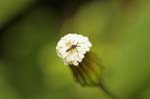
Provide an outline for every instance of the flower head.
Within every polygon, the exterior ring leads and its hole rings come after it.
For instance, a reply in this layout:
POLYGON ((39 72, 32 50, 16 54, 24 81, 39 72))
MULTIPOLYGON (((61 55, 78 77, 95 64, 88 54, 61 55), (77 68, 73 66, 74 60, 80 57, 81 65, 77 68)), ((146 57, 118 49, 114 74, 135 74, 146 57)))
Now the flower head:
POLYGON ((88 37, 83 36, 79 34, 69 34, 65 35, 65 36, 61 38, 56 47, 56 51, 58 56, 63 59, 64 64, 69 65, 79 66, 77 65, 81 62, 82 62, 83 59, 85 54, 90 51, 90 48, 92 45, 89 40, 88 37))

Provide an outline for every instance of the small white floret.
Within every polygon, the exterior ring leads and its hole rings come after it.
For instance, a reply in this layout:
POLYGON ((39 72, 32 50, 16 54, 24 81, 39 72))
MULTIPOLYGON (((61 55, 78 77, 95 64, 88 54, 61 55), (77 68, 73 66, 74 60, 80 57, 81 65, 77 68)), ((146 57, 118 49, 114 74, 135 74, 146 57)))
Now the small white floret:
POLYGON ((58 56, 63 59, 64 64, 67 65, 71 65, 78 66, 80 62, 82 62, 83 59, 85 54, 90 51, 90 47, 92 47, 92 45, 89 40, 88 37, 83 36, 79 34, 74 34, 70 33, 72 34, 68 34, 61 38, 56 47, 56 51, 58 56))

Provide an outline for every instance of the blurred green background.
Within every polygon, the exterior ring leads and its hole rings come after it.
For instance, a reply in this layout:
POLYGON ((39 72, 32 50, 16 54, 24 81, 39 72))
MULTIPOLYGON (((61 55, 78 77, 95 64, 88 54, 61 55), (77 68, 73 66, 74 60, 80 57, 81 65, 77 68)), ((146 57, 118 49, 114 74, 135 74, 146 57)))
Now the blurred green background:
POLYGON ((0 0, 0 99, 111 99, 98 88, 84 88, 77 84, 74 80, 70 70, 67 66, 64 66, 62 61, 57 56, 55 52, 55 47, 60 37, 67 33, 79 33, 88 36, 93 44, 92 50, 102 59, 105 69, 103 76, 105 85, 109 90, 111 92, 121 99, 150 99, 150 0, 0 0))

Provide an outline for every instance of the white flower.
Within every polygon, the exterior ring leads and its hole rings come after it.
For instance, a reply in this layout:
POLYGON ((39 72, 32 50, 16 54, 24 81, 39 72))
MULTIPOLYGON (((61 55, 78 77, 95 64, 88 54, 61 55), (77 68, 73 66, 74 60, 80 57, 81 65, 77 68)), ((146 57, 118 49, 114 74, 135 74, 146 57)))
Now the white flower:
POLYGON ((90 51, 90 48, 92 45, 89 40, 88 37, 83 36, 79 34, 69 34, 65 35, 65 36, 61 38, 56 47, 56 51, 58 56, 63 59, 64 64, 67 65, 71 65, 78 66, 79 63, 82 62, 83 59, 85 54, 90 51))

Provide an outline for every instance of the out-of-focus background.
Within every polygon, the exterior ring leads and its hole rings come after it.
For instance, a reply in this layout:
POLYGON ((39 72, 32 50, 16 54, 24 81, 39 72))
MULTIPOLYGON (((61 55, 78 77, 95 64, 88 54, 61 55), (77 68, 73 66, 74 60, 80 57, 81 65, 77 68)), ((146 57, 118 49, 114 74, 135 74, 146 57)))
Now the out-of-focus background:
POLYGON ((86 87, 84 88, 75 82, 70 70, 67 66, 64 66, 62 61, 57 56, 55 52, 55 47, 60 37, 67 33, 79 33, 88 36, 93 44, 92 50, 102 59, 105 69, 103 76, 105 85, 109 90, 111 92, 121 99, 150 99, 150 27, 150 0, 0 0, 0 99, 111 99, 98 88, 90 88, 86 87))

